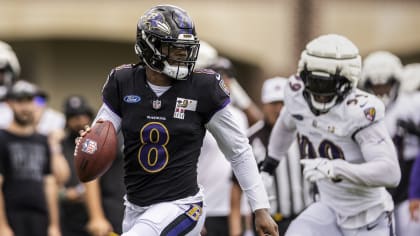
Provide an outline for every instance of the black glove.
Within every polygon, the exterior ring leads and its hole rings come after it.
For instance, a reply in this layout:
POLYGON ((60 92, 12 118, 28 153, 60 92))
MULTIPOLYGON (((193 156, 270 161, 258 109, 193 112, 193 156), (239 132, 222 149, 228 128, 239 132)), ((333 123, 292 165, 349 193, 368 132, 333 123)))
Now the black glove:
POLYGON ((403 120, 399 119, 398 121, 397 119, 397 125, 404 129, 407 133, 418 136, 420 139, 420 126, 416 124, 415 124, 413 120, 403 120))
POLYGON ((272 176, 279 163, 279 161, 270 157, 266 157, 266 158, 262 163, 260 166, 260 171, 263 171, 268 173, 272 176))

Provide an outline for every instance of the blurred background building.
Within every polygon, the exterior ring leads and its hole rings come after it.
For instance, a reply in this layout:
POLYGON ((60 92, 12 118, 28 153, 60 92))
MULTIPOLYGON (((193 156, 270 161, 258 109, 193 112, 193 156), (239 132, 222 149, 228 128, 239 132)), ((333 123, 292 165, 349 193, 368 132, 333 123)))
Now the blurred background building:
POLYGON ((259 96, 259 89, 264 79, 276 75, 286 76, 295 72, 299 53, 310 39, 324 33, 336 33, 345 35, 358 45, 363 56, 374 50, 388 50, 401 57, 404 63, 420 62, 420 1, 416 0, 233 0, 169 0, 165 1, 117 0, 36 0, 0 0, 0 39, 9 43, 14 47, 22 65, 22 77, 38 84, 48 91, 52 98, 50 102, 53 107, 60 108, 63 99, 71 94, 81 94, 87 97, 95 106, 99 108, 101 88, 111 68, 124 63, 135 63, 137 59, 133 50, 137 20, 148 8, 159 3, 164 3, 177 5, 187 10, 195 21, 199 37, 216 47, 220 54, 231 58, 238 70, 238 79, 251 96, 257 101, 259 96))

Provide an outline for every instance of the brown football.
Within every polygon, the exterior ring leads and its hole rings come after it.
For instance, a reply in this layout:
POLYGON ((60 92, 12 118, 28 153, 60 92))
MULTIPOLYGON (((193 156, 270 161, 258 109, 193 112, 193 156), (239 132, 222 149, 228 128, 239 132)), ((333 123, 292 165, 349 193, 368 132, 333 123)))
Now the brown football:
POLYGON ((117 148, 118 142, 115 129, 110 121, 104 121, 100 122, 97 122, 85 136, 81 138, 81 139, 75 150, 74 162, 77 175, 81 182, 88 182, 100 176, 106 172, 112 164, 117 155, 117 148))

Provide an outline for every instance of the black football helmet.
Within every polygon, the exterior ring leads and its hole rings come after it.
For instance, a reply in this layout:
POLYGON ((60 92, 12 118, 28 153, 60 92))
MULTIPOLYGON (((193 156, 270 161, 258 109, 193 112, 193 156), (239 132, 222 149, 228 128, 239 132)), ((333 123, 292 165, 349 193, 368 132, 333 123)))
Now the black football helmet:
POLYGON ((199 41, 196 34, 194 23, 186 11, 178 7, 170 5, 159 5, 148 10, 139 20, 137 26, 137 36, 135 48, 135 52, 144 63, 153 70, 164 74, 172 78, 180 80, 186 79, 193 70, 197 57, 199 49, 199 41))

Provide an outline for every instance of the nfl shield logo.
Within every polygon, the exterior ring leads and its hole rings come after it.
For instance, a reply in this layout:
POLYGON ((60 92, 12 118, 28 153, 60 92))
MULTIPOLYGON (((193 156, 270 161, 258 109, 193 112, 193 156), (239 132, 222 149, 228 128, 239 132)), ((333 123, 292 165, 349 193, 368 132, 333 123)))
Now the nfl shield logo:
POLYGON ((95 153, 97 149, 97 143, 95 141, 88 139, 87 138, 83 144, 82 143, 82 147, 81 151, 86 153, 91 154, 95 153))
POLYGON ((158 110, 161 108, 161 101, 159 100, 153 100, 152 105, 153 109, 158 110))

